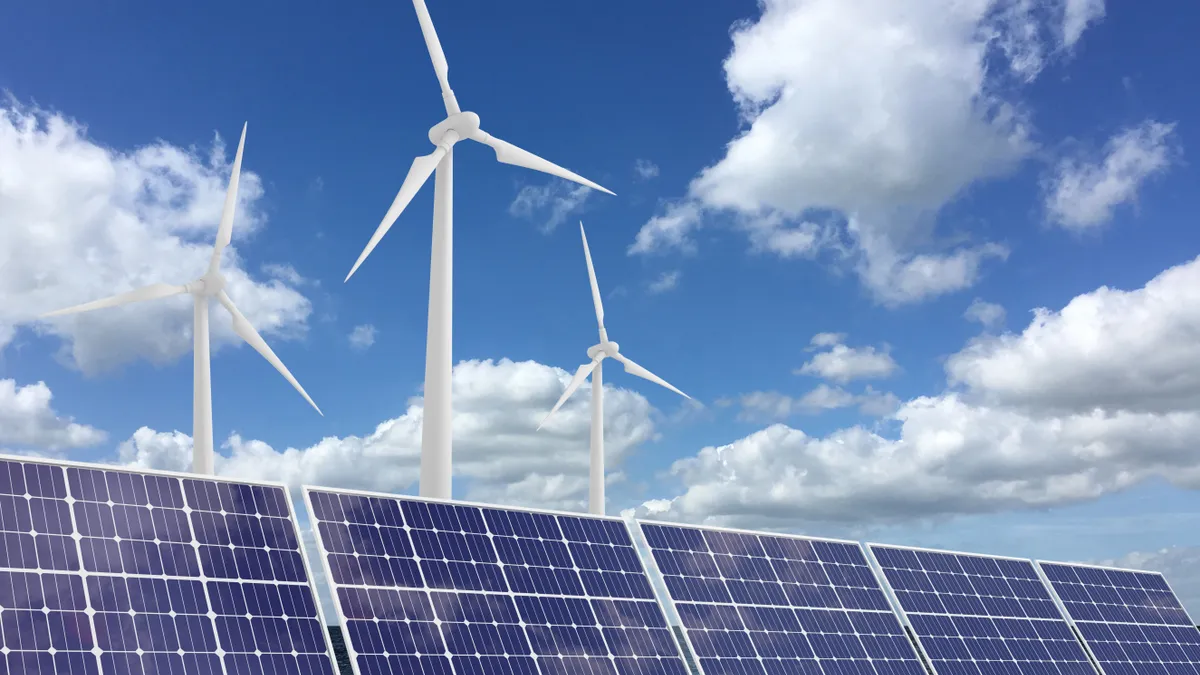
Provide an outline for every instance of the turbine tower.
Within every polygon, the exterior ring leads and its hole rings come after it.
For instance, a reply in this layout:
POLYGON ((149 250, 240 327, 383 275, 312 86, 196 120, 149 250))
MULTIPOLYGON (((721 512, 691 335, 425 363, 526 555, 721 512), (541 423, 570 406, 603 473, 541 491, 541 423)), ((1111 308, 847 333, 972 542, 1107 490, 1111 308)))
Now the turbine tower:
POLYGON ((239 178, 247 125, 244 125, 235 158, 214 248, 207 271, 195 281, 182 285, 157 283, 125 293, 41 315, 42 319, 184 294, 192 295, 194 303, 194 326, 193 473, 211 475, 214 467, 214 455, 211 390, 209 315, 210 299, 215 298, 231 314, 234 331, 269 362, 320 413, 319 408, 246 318, 241 313, 225 291, 226 280, 219 270, 222 252, 231 241, 232 225, 236 204, 239 178))
POLYGON ((609 340, 604 324, 604 312, 595 272, 582 222, 580 228, 594 306, 599 329, 600 342, 586 350, 590 361, 580 366, 560 398, 538 427, 539 431, 581 385, 590 373, 592 394, 591 403, 589 496, 589 512, 600 516, 605 514, 605 474, 603 440, 603 390, 602 361, 606 358, 612 358, 622 363, 626 372, 658 384, 687 398, 691 397, 621 353, 617 342, 609 340))
POLYGON ((583 177, 483 131, 477 113, 461 111, 448 80, 448 65, 424 0, 412 0, 441 89, 447 117, 429 130, 428 138, 436 147, 432 153, 415 158, 391 206, 347 276, 347 282, 391 227, 431 174, 435 174, 433 219, 421 460, 419 491, 421 496, 445 499, 451 498, 452 448, 452 232, 453 147, 459 141, 468 139, 490 146, 499 162, 519 166, 563 178, 609 194, 614 193, 583 177))

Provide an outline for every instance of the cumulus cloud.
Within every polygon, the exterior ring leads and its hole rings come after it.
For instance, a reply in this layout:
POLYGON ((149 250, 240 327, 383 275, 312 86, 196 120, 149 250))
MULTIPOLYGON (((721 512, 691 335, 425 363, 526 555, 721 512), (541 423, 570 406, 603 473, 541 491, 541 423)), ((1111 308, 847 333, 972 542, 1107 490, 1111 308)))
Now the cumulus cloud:
POLYGON ((104 432, 91 426, 77 423, 72 418, 63 416, 52 407, 52 391, 43 381, 19 387, 14 379, 0 379, 0 446, 17 450, 42 449, 55 452, 97 445, 107 439, 104 432))
POLYGON ((660 171, 659 167, 653 162, 647 159, 636 159, 634 166, 634 171, 636 176, 643 181, 655 178, 659 175, 660 171))
POLYGON ((682 273, 678 270, 664 272, 656 279, 649 284, 648 289, 651 294, 660 294, 675 289, 678 285, 681 274, 682 273))
POLYGON ((977 322, 987 329, 993 329, 1002 326, 1006 317, 1006 310, 1000 305, 983 301, 977 297, 968 307, 964 313, 964 318, 970 321, 977 322))
POLYGON ((814 376, 844 384, 855 379, 888 377, 896 371, 898 366, 888 352, 886 346, 881 351, 872 346, 858 347, 849 347, 841 342, 846 336, 839 334, 821 333, 813 337, 810 347, 828 348, 828 350, 816 354, 794 373, 814 376))
POLYGON ((375 343, 377 333, 377 329, 371 324, 363 324, 354 327, 348 337, 348 340, 352 348, 362 351, 367 349, 375 343))
MULTIPOLYGON (((59 114, 10 102, 0 109, 0 278, 0 349, 12 342, 18 324, 29 324, 37 315, 158 282, 185 283, 201 275, 208 263, 223 206, 229 169, 224 143, 218 135, 206 155, 196 148, 181 148, 159 141, 128 152, 109 149, 88 138, 84 125, 59 114)), ((168 363, 191 351, 192 306, 188 297, 173 298, 102 310, 31 324, 37 331, 63 340, 63 358, 87 374, 103 372, 143 357, 158 365, 168 363)), ((262 180, 249 167, 242 172, 232 246, 223 259, 229 294, 261 334, 285 339, 303 336, 312 305, 295 287, 298 276, 268 274, 268 279, 256 280, 243 268, 235 246, 262 228, 266 220, 258 205, 263 193, 262 180)), ((217 313, 211 325, 213 350, 239 342, 227 316, 217 313)), ((253 134, 247 140, 246 160, 253 165, 253 134)))
POLYGON ((890 392, 881 392, 867 386, 862 394, 854 394, 842 388, 823 383, 799 397, 793 397, 774 391, 759 391, 742 395, 738 401, 741 408, 737 417, 743 421, 770 420, 783 420, 798 414, 814 414, 825 411, 857 406, 862 414, 879 417, 891 414, 899 404, 898 398, 890 392))
POLYGON ((1047 181, 1046 208, 1052 221, 1069 230, 1082 231, 1095 228, 1111 221, 1117 206, 1135 201, 1140 187, 1148 179, 1165 171, 1170 165, 1171 141, 1175 125, 1149 120, 1136 127, 1123 130, 1108 141, 1103 158, 1093 162, 1079 157, 1069 157, 1060 161, 1047 181))
POLYGON ((573 215, 582 212, 593 190, 585 186, 557 178, 553 178, 543 185, 527 185, 522 187, 509 207, 510 215, 532 220, 541 220, 540 230, 547 235, 573 215))

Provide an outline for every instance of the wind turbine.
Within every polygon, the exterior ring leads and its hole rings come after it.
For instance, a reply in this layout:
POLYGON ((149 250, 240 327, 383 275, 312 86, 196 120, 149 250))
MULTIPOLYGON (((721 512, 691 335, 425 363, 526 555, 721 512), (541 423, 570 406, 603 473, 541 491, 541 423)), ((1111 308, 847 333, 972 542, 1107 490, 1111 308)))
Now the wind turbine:
POLYGON ((599 328, 600 342, 586 350, 590 361, 580 366, 560 398, 538 427, 539 431, 581 385, 590 373, 592 390, 591 407, 589 497, 589 512, 599 515, 605 515, 605 477, 603 439, 603 390, 602 361, 606 358, 612 358, 622 363, 626 372, 658 384, 687 398, 691 397, 621 353, 617 342, 609 340, 604 324, 604 312, 595 272, 582 222, 580 227, 594 306, 599 328))
POLYGON ((550 174, 610 194, 614 193, 583 177, 483 131, 477 113, 461 111, 448 80, 448 65, 424 0, 412 0, 441 89, 447 117, 429 130, 428 139, 437 147, 432 153, 416 158, 391 206, 347 276, 347 282, 391 227, 431 174, 435 174, 433 220, 421 460, 419 491, 421 496, 446 499, 451 498, 452 434, 452 231, 453 148, 457 142, 468 139, 487 145, 494 149, 498 161, 550 174))
POLYGON ((231 241, 232 225, 236 205, 238 185, 247 125, 244 125, 235 158, 214 248, 207 271, 196 280, 183 285, 158 283, 107 298, 43 314, 40 318, 48 318, 184 294, 192 295, 194 303, 194 327, 193 473, 212 475, 214 463, 209 336, 209 302, 213 297, 232 315, 234 331, 269 362, 323 416, 319 408, 246 318, 241 313, 225 291, 226 280, 219 270, 222 252, 231 241))

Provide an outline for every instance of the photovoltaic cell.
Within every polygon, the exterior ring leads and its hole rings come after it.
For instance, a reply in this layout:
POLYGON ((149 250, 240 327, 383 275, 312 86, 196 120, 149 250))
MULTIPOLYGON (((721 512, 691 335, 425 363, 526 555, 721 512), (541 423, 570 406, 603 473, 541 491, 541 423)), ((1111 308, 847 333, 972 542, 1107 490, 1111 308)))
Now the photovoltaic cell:
POLYGON ((289 501, 282 486, 205 479, 23 458, 0 458, 0 674, 75 675, 335 675, 327 635, 311 585, 289 501))
POLYGON ((924 675, 925 671, 860 547, 857 543, 676 525, 643 521, 639 524, 704 675, 924 675))
POLYGON ((937 675, 1096 675, 1091 662, 1029 560, 868 544, 921 646, 937 675))
POLYGON ((685 666, 625 524, 620 519, 533 511, 305 487, 305 494, 357 674, 418 673, 424 675, 686 675, 685 666))
POLYGON ((1200 672, 1200 633, 1162 575, 1158 573, 1039 561, 1038 564, 1092 653, 1106 675, 1195 675, 1200 672))

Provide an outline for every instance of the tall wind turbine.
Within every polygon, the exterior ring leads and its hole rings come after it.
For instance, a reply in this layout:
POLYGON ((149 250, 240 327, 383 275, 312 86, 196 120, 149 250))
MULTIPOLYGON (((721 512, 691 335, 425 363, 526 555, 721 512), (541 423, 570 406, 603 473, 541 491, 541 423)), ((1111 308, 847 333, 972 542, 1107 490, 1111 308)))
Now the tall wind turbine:
POLYGON ((377 245, 431 174, 435 174, 433 219, 421 460, 419 491, 421 496, 447 499, 451 497, 452 435, 452 200, 453 148, 457 142, 468 139, 487 145, 494 149, 498 161, 550 174, 610 194, 614 193, 583 177, 483 131, 477 113, 461 111, 448 80, 448 65, 424 0, 412 0, 441 89, 447 117, 428 131, 429 140, 437 147, 432 153, 416 158, 391 206, 346 278, 350 278, 377 245))
POLYGON ((319 408, 246 318, 241 313, 225 291, 226 280, 219 270, 222 252, 231 241, 232 225, 236 204, 239 178, 247 125, 244 125, 235 158, 214 248, 207 271, 196 280, 183 285, 158 283, 107 298, 44 314, 39 318, 48 318, 183 294, 192 294, 194 303, 194 327, 193 472, 199 474, 213 474, 214 460, 210 362, 209 307, 210 299, 215 298, 231 314, 234 331, 269 362, 321 414, 319 408))
POLYGON ((606 358, 612 358, 622 363, 626 372, 658 384, 687 398, 691 397, 621 353, 617 342, 609 340, 604 324, 604 312, 595 272, 582 222, 580 226, 592 295, 599 331, 600 342, 586 350, 590 361, 580 366, 559 400, 538 427, 539 431, 581 385, 590 373, 592 390, 591 407, 589 497, 589 512, 599 515, 605 515, 605 476, 603 438, 603 390, 602 361, 606 358))

